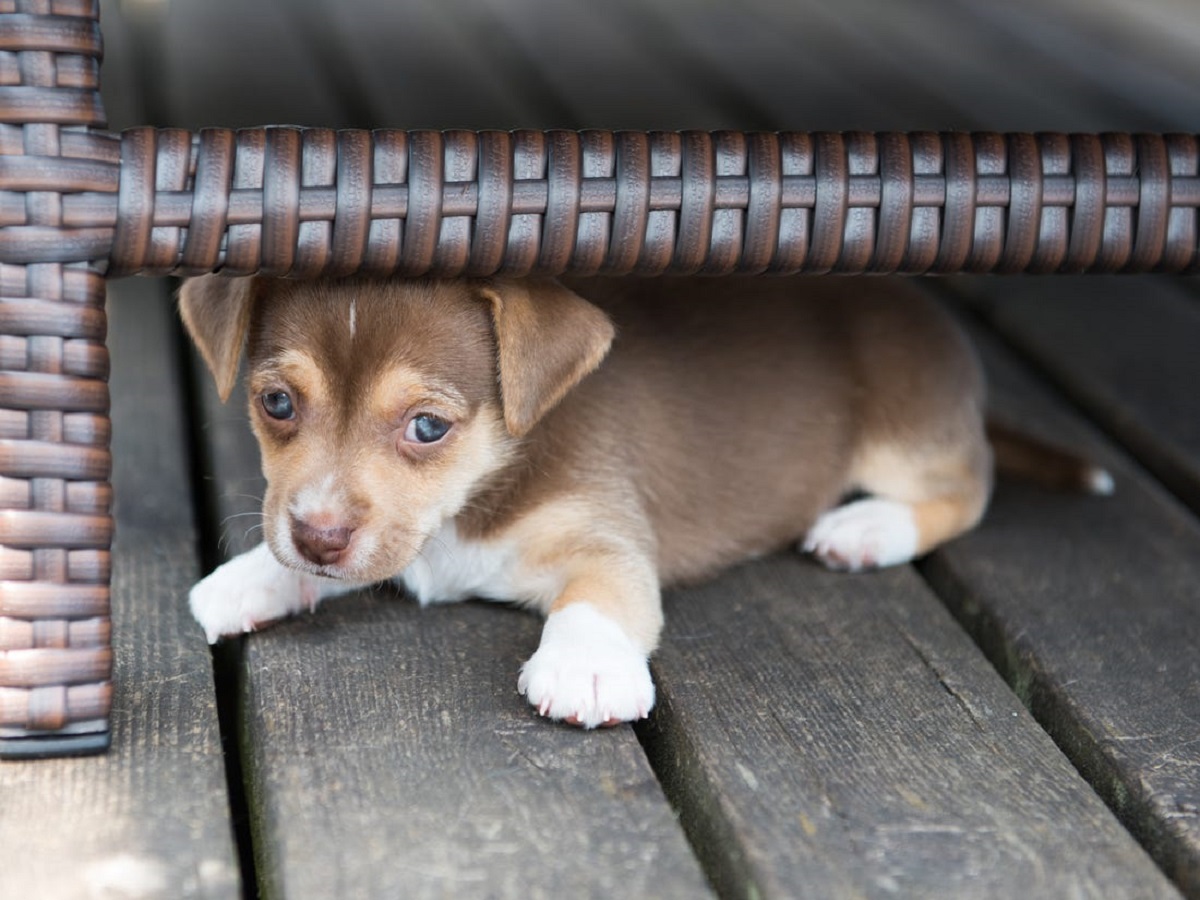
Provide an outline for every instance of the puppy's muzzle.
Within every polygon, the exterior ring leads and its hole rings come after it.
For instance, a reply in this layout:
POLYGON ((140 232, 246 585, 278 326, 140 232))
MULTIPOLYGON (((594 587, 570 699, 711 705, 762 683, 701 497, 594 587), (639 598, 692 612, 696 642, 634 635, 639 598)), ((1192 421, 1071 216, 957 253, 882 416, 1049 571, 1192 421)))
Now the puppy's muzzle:
POLYGON ((324 566, 338 565, 346 554, 355 533, 355 528, 346 526, 326 527, 317 527, 303 520, 293 517, 291 521, 292 537, 297 550, 307 560, 317 565, 324 566))

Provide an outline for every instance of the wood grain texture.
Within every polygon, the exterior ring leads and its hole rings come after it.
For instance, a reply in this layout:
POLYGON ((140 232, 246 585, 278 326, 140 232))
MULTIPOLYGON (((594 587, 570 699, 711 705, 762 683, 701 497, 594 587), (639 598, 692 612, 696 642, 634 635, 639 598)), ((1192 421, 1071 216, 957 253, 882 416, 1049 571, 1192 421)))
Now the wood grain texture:
POLYGON ((663 701, 644 738, 693 839, 723 897, 1167 897, 1175 893, 909 568, 860 577, 832 574, 790 554, 735 569, 707 585, 676 592, 669 598, 667 635, 654 665, 663 701))
POLYGON ((186 593, 198 571, 183 426, 183 392, 172 363, 174 316, 159 281, 126 282, 110 290, 110 344, 114 360, 112 376, 117 537, 114 549, 113 606, 115 669, 112 749, 104 757, 0 764, 0 897, 92 898, 96 897, 239 898, 239 873, 232 840, 208 649, 186 609, 186 593))
POLYGON ((258 868, 266 895, 285 897, 706 897, 704 880, 630 727, 587 733, 541 721, 514 690, 517 668, 535 650, 541 623, 531 615, 476 604, 420 610, 404 597, 365 595, 250 639, 246 653, 244 707, 248 790, 254 815, 258 868))
MULTIPOLYGON (((630 727, 587 733, 540 720, 515 690, 518 667, 536 649, 541 623, 534 615, 472 603, 422 610, 389 587, 329 602, 321 611, 247 638, 243 662, 242 727, 243 757, 260 888, 265 896, 295 898, 358 897, 707 897, 707 883, 630 727)), ((221 408, 205 379, 206 425, 218 514, 224 519, 223 550, 237 553, 257 542, 257 512, 262 483, 240 396, 221 408)))
POLYGON ((1043 389, 994 340, 978 334, 992 385, 993 405, 1001 416, 1036 434, 1083 451, 1115 473, 1117 488, 1113 498, 1096 498, 1043 492, 1024 485, 1001 483, 983 527, 932 556, 922 569, 1044 726, 1169 873, 1190 895, 1200 892, 1200 789, 1194 773, 1200 764, 1200 616, 1195 587, 1200 579, 1200 524, 1183 506, 1043 389))
POLYGON ((1193 510, 1200 510, 1200 304, 1182 281, 1162 278, 1054 278, 972 282, 968 288, 977 297, 989 321, 1029 356, 1193 510))

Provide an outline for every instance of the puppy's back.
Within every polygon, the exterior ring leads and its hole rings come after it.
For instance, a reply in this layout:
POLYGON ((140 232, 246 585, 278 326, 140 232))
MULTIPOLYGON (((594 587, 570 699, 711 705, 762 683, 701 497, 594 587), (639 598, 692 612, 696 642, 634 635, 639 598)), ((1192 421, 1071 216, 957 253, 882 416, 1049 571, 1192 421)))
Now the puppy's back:
POLYGON ((887 427, 961 415, 960 398, 982 393, 970 350, 938 307, 900 283, 826 278, 758 279, 593 279, 570 283, 572 288, 607 311, 617 324, 617 338, 609 358, 549 416, 534 439, 548 449, 542 464, 559 479, 571 479, 572 472, 633 481, 656 534, 661 575, 666 582, 701 577, 733 561, 775 549, 802 535, 820 513, 832 506, 848 488, 855 455, 865 442, 891 440, 887 427))

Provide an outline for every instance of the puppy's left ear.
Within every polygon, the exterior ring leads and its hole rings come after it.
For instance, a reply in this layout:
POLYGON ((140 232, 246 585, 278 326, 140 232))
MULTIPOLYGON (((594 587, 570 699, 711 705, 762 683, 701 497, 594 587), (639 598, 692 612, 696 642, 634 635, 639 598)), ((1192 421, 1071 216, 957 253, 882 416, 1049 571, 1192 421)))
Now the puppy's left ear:
POLYGON ((260 279, 252 277, 234 277, 212 274, 187 279, 179 291, 179 309, 186 329, 213 375, 222 401, 227 400, 236 382, 241 353, 249 325, 252 308, 261 286, 260 279))
POLYGON ((490 302, 498 347, 500 384, 506 427, 514 436, 523 436, 580 381, 597 367, 608 351, 614 336, 613 323, 601 310, 555 281, 547 279, 486 281, 480 290, 482 297, 490 302))

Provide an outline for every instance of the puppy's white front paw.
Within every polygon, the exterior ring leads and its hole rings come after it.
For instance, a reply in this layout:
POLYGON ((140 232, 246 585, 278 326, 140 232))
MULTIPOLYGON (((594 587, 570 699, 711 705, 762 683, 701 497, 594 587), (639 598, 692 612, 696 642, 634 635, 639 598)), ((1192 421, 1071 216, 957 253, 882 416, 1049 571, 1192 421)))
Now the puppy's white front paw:
POLYGON ((829 511, 820 516, 808 533, 803 544, 803 551, 812 553, 830 569, 854 571, 900 564, 912 559, 918 547, 919 535, 912 509, 909 505, 886 499, 869 498, 852 502, 829 511))
POLYGON ((321 595, 314 578, 284 567, 278 562, 264 543, 221 566, 193 587, 189 595, 191 613, 204 629, 209 643, 216 643, 220 637, 250 632, 268 623, 307 609, 314 608, 321 595))
POLYGON ((625 633, 617 623, 587 603, 575 603, 548 616, 538 650, 522 667, 517 688, 542 715, 588 728, 644 718, 654 705, 655 693, 646 655, 625 633))

